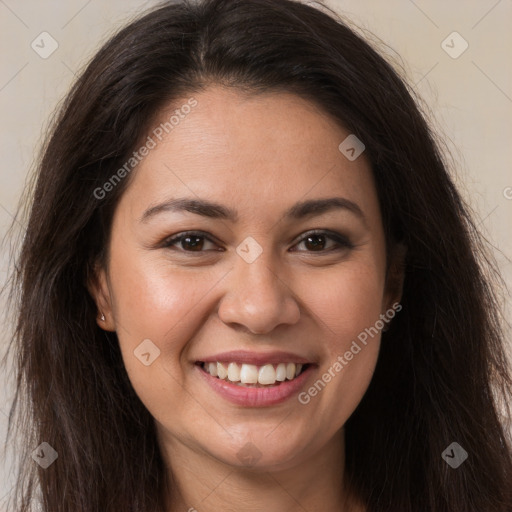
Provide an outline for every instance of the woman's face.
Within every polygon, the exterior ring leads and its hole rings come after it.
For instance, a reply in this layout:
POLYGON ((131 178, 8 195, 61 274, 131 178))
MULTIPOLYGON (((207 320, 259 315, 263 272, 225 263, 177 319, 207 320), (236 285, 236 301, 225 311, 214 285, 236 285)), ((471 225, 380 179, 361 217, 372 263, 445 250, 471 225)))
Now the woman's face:
MULTIPOLYGON (((333 442, 366 391, 374 371, 380 343, 379 321, 394 301, 386 287, 385 241, 376 191, 365 153, 354 159, 350 138, 341 151, 339 146, 350 134, 310 103, 290 93, 251 95, 214 86, 194 96, 197 103, 167 134, 165 130, 149 133, 155 144, 140 161, 115 211, 111 235, 109 268, 101 271, 93 292, 106 320, 101 327, 116 331, 126 369, 136 392, 155 420, 160 439, 171 450, 185 447, 193 453, 211 456, 230 465, 285 468, 301 463, 333 442), (232 384, 241 374, 244 381, 276 384, 232 384), (185 232, 195 232, 177 241, 170 239, 185 232), (300 368, 289 363, 303 363, 303 373, 293 378, 300 368), (213 375, 201 367, 206 362, 213 375)), ((163 113, 156 126, 169 120, 172 110, 163 113)), ((194 103, 185 98, 173 106, 194 103)))

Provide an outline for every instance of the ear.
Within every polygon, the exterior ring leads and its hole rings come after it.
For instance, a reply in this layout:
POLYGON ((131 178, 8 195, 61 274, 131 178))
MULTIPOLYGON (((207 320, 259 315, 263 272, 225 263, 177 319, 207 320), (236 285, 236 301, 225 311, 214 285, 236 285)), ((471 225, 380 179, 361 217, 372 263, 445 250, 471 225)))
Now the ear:
POLYGON ((88 291, 95 302, 98 309, 97 320, 98 326, 104 330, 115 332, 115 324, 113 314, 112 302, 109 284, 108 285, 107 273, 104 267, 98 263, 95 263, 93 271, 86 283, 88 291), (103 313, 105 320, 101 319, 103 313))
POLYGON ((400 302, 402 297, 406 264, 405 264, 407 249, 405 245, 401 243, 396 243, 393 247, 390 254, 390 260, 388 266, 386 275, 385 296, 385 301, 384 306, 387 310, 394 304, 400 302))

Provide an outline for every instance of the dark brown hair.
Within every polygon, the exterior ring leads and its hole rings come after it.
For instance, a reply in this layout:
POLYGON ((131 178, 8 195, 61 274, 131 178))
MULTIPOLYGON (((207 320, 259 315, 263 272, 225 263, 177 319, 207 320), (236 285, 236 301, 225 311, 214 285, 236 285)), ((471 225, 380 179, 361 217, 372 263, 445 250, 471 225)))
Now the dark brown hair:
POLYGON ((26 233, 13 271, 11 296, 16 305, 17 323, 11 346, 17 361, 17 392, 10 419, 9 432, 16 426, 26 437, 19 478, 16 511, 32 510, 38 484, 44 512, 163 511, 164 471, 152 417, 135 394, 123 366, 116 334, 101 330, 96 324, 97 308, 86 287, 97 261, 104 261, 114 208, 130 180, 124 179, 100 201, 93 193, 118 170, 149 132, 156 115, 167 104, 215 83, 255 92, 285 90, 312 101, 363 141, 374 173, 389 248, 399 241, 407 247, 402 309, 384 335, 375 374, 367 392, 346 425, 346 470, 353 490, 372 512, 504 512, 512 510, 512 448, 500 420, 501 407, 509 413, 512 384, 504 349, 499 302, 493 289, 496 278, 493 264, 464 203, 453 184, 435 138, 411 90, 390 64, 341 19, 308 5, 289 0, 210 0, 166 3, 128 25, 104 45, 77 80, 61 108, 43 150, 34 185, 26 233), (58 451, 60 459, 45 471, 34 464, 29 452, 44 440, 58 451), (455 470, 448 466, 440 455, 455 440, 470 454, 467 461, 455 470))

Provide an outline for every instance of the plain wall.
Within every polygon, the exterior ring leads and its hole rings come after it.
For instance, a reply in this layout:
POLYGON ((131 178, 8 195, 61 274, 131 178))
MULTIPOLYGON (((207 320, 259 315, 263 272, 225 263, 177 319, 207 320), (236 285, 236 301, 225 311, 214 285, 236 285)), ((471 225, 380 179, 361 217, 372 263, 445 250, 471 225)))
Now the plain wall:
MULTIPOLYGON (((441 130, 457 161, 456 179, 480 220, 480 226, 495 249, 495 254, 508 286, 512 283, 510 222, 512 217, 512 148, 512 62, 510 58, 512 2, 491 0, 450 1, 372 0, 332 0, 326 3, 357 24, 375 34, 402 58, 410 82, 431 108, 436 126, 441 130), (465 52, 455 58, 465 43, 469 44, 465 52), (455 31, 463 37, 449 36, 455 31)), ((108 36, 142 10, 157 3, 132 0, 72 0, 68 1, 4 0, 0 2, 0 43, 3 50, 0 74, 0 101, 2 117, 0 188, 0 228, 2 237, 12 220, 23 185, 49 121, 49 117, 65 94, 77 73, 108 36), (58 43, 58 49, 45 60, 30 47, 33 40, 43 52, 50 48, 49 38, 42 45, 40 34, 47 31, 58 43)), ((10 454, 3 463, 4 454, 0 448, 0 511, 12 482, 10 454)), ((0 376, 0 433, 3 445, 11 389, 4 383, 6 375, 0 376)), ((8 271, 8 255, 5 247, 0 256, 2 282, 8 271)), ((0 348, 8 341, 10 325, 3 325, 0 348)), ((511 318, 511 301, 506 300, 507 318, 511 318)))

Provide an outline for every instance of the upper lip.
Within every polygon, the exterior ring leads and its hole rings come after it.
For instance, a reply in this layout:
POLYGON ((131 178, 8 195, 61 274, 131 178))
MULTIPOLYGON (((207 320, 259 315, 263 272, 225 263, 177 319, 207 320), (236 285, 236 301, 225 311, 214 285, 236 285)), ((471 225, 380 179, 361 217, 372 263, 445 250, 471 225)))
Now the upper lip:
POLYGON ((238 350, 220 353, 210 356, 206 356, 197 360, 201 362, 230 362, 252 364, 257 366, 261 366, 265 364, 270 364, 289 363, 287 362, 307 364, 313 362, 309 360, 290 352, 276 351, 258 353, 249 351, 238 350))

